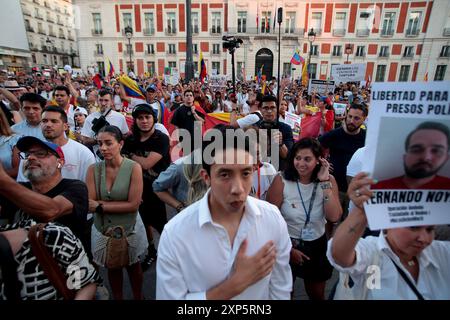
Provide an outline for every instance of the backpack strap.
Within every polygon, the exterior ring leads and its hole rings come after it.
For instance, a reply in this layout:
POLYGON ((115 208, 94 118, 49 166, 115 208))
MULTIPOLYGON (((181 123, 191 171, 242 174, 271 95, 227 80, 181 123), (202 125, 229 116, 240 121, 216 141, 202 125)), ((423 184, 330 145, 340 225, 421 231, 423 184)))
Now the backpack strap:
POLYGON ((74 290, 70 290, 67 286, 67 280, 61 269, 58 265, 54 257, 50 253, 48 249, 45 245, 43 237, 43 230, 46 225, 42 223, 40 224, 36 224, 31 227, 29 231, 28 237, 30 241, 32 250, 44 272, 50 282, 55 288, 64 298, 66 300, 73 300, 75 296, 74 290))

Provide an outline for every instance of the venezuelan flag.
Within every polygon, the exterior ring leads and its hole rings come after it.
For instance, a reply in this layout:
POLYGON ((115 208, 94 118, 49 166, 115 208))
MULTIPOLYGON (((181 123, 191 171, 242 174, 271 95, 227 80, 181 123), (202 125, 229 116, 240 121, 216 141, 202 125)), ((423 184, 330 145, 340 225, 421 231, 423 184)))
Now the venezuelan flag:
POLYGON ((109 58, 107 58, 107 62, 106 65, 107 69, 107 73, 108 77, 112 77, 114 75, 115 71, 115 70, 109 58))
POLYGON ((126 75, 122 75, 118 77, 118 80, 123 86, 127 95, 127 96, 135 98, 143 99, 147 98, 145 96, 145 91, 138 85, 136 81, 133 80, 126 75))
POLYGON ((306 61, 303 63, 302 76, 302 85, 304 86, 308 86, 309 81, 308 76, 308 65, 306 61))
POLYGON ((203 83, 205 78, 206 78, 207 74, 206 64, 204 60, 202 51, 200 51, 199 62, 199 77, 202 83, 203 83))
POLYGON ((297 49, 294 54, 292 58, 291 59, 290 63, 295 65, 299 65, 303 62, 301 62, 301 57, 300 57, 298 49, 297 49))

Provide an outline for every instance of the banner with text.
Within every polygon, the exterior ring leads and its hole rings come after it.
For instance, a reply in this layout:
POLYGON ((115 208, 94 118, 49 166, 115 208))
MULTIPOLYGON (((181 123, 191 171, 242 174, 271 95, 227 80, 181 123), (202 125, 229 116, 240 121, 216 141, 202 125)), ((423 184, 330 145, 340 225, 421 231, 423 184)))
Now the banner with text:
POLYGON ((308 90, 308 94, 310 94, 313 92, 315 92, 322 95, 326 95, 330 92, 334 92, 335 88, 335 81, 325 80, 320 80, 310 79, 309 84, 308 90))
POLYGON ((333 65, 331 72, 331 77, 336 83, 345 82, 350 82, 361 81, 365 80, 366 64, 349 64, 333 65))
POLYGON ((372 230, 424 225, 450 224, 450 172, 449 149, 450 111, 450 81, 440 81, 439 82, 381 83, 374 83, 372 90, 366 144, 366 151, 362 170, 369 173, 374 179, 378 180, 377 184, 370 186, 374 196, 364 204, 369 225, 372 230))

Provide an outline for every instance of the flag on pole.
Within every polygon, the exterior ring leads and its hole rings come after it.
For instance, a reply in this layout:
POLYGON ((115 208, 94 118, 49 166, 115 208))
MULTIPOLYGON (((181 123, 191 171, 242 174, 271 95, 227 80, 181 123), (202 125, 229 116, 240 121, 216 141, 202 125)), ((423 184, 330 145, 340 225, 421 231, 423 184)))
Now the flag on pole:
POLYGON ((303 64, 305 60, 300 56, 299 51, 297 48, 292 58, 291 59, 291 64, 298 65, 303 64))
POLYGON ((264 65, 263 64, 259 70, 258 69, 257 77, 258 83, 260 83, 262 78, 262 74, 264 65))
POLYGON ((427 71, 424 77, 424 81, 427 82, 428 82, 428 73, 427 71))
POLYGON ((203 57, 202 51, 200 51, 199 62, 199 77, 202 83, 203 83, 207 75, 206 64, 203 57))
POLYGON ((92 80, 98 89, 101 89, 102 87, 102 78, 100 74, 98 72, 97 74, 93 76, 92 80))
POLYGON ((107 73, 108 77, 112 77, 114 75, 115 71, 115 70, 109 58, 107 58, 107 62, 106 65, 107 69, 107 73))
POLYGON ((306 60, 303 64, 302 75, 302 85, 304 86, 308 86, 308 80, 309 82, 308 75, 308 66, 306 60))

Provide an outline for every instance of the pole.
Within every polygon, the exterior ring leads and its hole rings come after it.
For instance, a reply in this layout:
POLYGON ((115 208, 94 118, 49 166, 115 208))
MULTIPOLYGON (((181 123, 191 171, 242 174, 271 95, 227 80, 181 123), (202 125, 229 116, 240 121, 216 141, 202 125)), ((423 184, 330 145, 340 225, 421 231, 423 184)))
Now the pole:
POLYGON ((186 0, 186 20, 187 24, 186 41, 187 49, 186 47, 186 52, 185 75, 185 83, 187 83, 194 78, 194 65, 193 61, 192 40, 192 35, 191 8, 191 0, 186 0))
POLYGON ((133 71, 132 64, 132 60, 131 45, 131 40, 132 39, 128 38, 128 42, 129 58, 129 72, 132 71, 133 71))
POLYGON ((279 109, 281 104, 280 93, 281 86, 280 83, 280 67, 281 47, 281 33, 282 13, 282 7, 278 8, 277 16, 279 28, 278 41, 278 67, 277 88, 277 104, 276 121, 278 127, 279 121, 279 109))
POLYGON ((231 55, 232 69, 232 78, 233 92, 236 97, 235 79, 235 62, 234 55, 235 49, 234 49, 230 51, 231 55))

